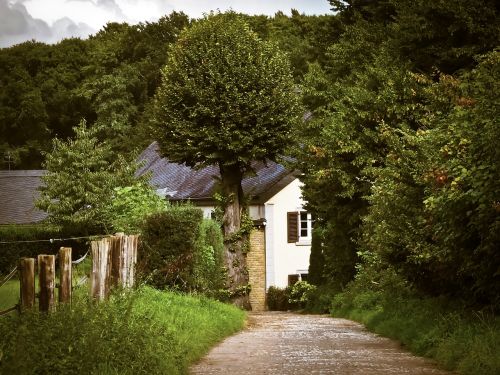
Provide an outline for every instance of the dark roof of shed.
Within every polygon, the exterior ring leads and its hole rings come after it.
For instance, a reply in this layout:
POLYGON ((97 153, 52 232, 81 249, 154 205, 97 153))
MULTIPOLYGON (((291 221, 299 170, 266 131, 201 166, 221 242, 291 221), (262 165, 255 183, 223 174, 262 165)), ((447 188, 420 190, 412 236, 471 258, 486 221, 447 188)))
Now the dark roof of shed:
POLYGON ((8 171, 2 170, 0 173, 0 224, 25 224, 34 223, 42 220, 47 217, 47 213, 39 210, 34 207, 34 203, 39 195, 37 188, 42 184, 41 177, 47 172, 42 170, 16 170, 8 171))
MULTIPOLYGON (((168 197, 172 200, 191 200, 212 202, 216 186, 215 178, 220 177, 218 166, 210 166, 202 169, 196 170, 184 165, 171 162, 167 159, 160 156, 158 143, 154 142, 139 156, 138 160, 144 162, 136 174, 141 175, 151 172, 151 185, 168 197)), ((270 162, 256 162, 251 165, 256 173, 243 179, 242 185, 244 192, 251 195, 254 203, 264 203, 287 185, 296 177, 281 164, 270 162)))

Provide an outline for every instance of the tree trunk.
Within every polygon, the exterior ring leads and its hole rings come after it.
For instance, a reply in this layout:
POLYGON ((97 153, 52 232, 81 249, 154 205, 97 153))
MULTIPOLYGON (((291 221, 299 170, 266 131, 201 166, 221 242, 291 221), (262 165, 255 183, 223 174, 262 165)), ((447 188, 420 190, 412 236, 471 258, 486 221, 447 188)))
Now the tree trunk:
POLYGON ((227 286, 232 295, 232 300, 235 305, 245 309, 250 309, 248 290, 249 279, 246 261, 246 254, 244 251, 244 244, 248 240, 247 236, 240 235, 243 210, 246 209, 243 205, 243 191, 241 185, 243 173, 238 165, 230 166, 220 166, 222 192, 225 199, 223 220, 224 236, 225 258, 225 263, 228 273, 227 286))

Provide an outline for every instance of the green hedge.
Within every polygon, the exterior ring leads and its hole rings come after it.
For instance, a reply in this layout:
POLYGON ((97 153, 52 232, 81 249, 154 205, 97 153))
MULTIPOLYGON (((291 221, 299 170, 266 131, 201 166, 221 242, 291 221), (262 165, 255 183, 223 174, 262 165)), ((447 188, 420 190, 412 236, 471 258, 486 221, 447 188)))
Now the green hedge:
POLYGON ((202 211, 198 208, 186 205, 171 206, 165 211, 154 214, 147 217, 142 229, 142 238, 141 265, 148 283, 160 289, 168 287, 185 291, 213 292, 222 287, 224 278, 222 271, 223 251, 223 240, 220 226, 211 220, 203 220, 202 211))
POLYGON ((0 226, 0 274, 4 274, 10 271, 17 263, 19 258, 24 257, 35 257, 39 254, 56 254, 60 247, 71 247, 73 250, 73 257, 75 258, 84 254, 89 247, 89 241, 85 239, 59 241, 58 239, 81 236, 77 231, 63 230, 58 227, 41 224, 28 226, 16 225, 0 226), (41 241, 39 242, 19 242, 21 241, 41 241), (49 239, 57 239, 50 243, 49 239))

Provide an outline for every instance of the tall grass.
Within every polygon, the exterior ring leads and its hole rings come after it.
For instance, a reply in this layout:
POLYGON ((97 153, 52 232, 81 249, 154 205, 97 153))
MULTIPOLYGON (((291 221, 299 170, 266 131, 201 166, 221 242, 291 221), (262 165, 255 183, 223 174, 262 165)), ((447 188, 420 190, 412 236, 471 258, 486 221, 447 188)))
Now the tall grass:
POLYGON ((407 291, 383 290, 361 290, 354 287, 336 296, 331 307, 332 316, 349 318, 361 322, 370 330, 379 334, 399 340, 403 345, 416 354, 434 358, 443 368, 467 375, 493 375, 500 374, 500 357, 498 353, 500 346, 500 319, 492 313, 471 311, 459 303, 450 301, 444 298, 436 298, 422 297, 407 291))
POLYGON ((19 281, 15 280, 11 280, 0 287, 0 311, 5 310, 12 307, 18 303, 19 299, 20 290, 19 289, 19 281))
POLYGON ((0 373, 33 374, 182 374, 187 372, 189 364, 201 357, 212 346, 224 337, 240 329, 246 314, 234 307, 201 297, 188 296, 141 287, 138 291, 114 294, 107 302, 95 305, 82 295, 76 295, 71 306, 61 307, 49 316, 34 312, 0 318, 0 373))

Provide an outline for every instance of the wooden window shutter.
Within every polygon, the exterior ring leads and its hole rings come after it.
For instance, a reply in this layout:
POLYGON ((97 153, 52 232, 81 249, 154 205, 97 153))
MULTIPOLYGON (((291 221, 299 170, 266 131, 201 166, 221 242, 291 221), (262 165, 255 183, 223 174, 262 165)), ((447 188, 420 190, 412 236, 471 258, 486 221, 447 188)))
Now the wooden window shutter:
POLYGON ((298 241, 298 212, 287 212, 287 238, 288 238, 287 242, 290 243, 294 243, 298 241))

